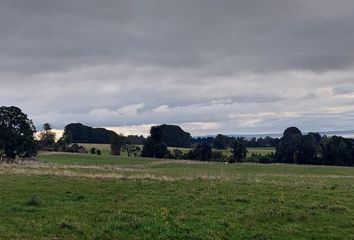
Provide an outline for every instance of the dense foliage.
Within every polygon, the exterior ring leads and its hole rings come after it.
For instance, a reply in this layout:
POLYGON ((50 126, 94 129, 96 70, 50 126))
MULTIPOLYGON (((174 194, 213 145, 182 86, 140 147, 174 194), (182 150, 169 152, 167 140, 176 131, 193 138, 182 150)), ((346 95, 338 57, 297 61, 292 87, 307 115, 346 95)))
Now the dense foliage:
POLYGON ((103 128, 91 128, 93 127, 86 126, 80 123, 71 123, 65 127, 63 136, 68 142, 73 143, 95 143, 110 144, 112 139, 118 135, 114 132, 103 128))
POLYGON ((225 149, 232 146, 233 144, 236 140, 234 137, 231 137, 220 134, 218 134, 213 140, 212 145, 217 149, 225 149))
POLYGON ((117 135, 113 137, 111 141, 111 154, 113 155, 120 156, 121 154, 122 147, 125 143, 126 145, 126 138, 124 136, 120 135, 117 135))
POLYGON ((282 138, 281 138, 276 150, 276 161, 281 163, 302 164, 330 165, 347 166, 354 166, 354 144, 353 140, 335 136, 331 137, 324 136, 322 137, 317 133, 310 133, 306 135, 302 135, 301 131, 296 128, 292 127, 285 130, 282 138))
POLYGON ((146 139, 143 135, 138 136, 136 135, 130 135, 126 136, 127 143, 128 142, 133 145, 143 145, 146 139))
POLYGON ((192 143, 192 138, 190 134, 191 133, 186 132, 179 127, 180 126, 162 124, 164 125, 157 126, 155 127, 160 129, 161 138, 161 142, 165 144, 170 147, 190 147, 192 143))
POLYGON ((232 157, 229 161, 230 163, 239 162, 243 162, 246 158, 247 154, 247 150, 246 148, 241 141, 235 141, 233 144, 232 152, 233 156, 232 157))
POLYGON ((155 126, 151 128, 150 133, 150 137, 148 137, 144 144, 142 152, 141 156, 145 157, 156 158, 165 158, 168 154, 169 152, 167 148, 167 144, 162 140, 164 140, 162 132, 162 130, 159 126, 155 126))
POLYGON ((38 146, 39 150, 46 151, 51 151, 56 149, 56 134, 52 131, 52 127, 51 124, 47 123, 46 123, 43 125, 43 129, 39 134, 38 146))
POLYGON ((18 156, 24 158, 35 156, 37 151, 36 143, 34 138, 34 134, 36 131, 34 126, 32 120, 28 119, 27 115, 22 112, 19 108, 13 106, 9 107, 2 106, 0 109, 0 142, 1 160, 4 154, 7 158, 14 159, 18 156))
POLYGON ((211 146, 207 143, 200 143, 202 144, 197 144, 194 149, 188 152, 184 157, 185 159, 196 160, 204 161, 208 161, 212 159, 212 150, 211 146))

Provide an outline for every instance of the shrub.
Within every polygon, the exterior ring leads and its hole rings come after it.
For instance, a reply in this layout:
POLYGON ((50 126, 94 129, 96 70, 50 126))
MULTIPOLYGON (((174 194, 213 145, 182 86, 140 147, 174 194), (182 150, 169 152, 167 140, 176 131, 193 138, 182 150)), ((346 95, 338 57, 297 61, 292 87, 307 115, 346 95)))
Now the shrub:
POLYGON ((36 195, 32 195, 29 199, 27 203, 28 206, 39 207, 43 206, 45 203, 43 199, 40 196, 36 195))
POLYGON ((90 153, 94 155, 95 155, 97 150, 96 149, 95 147, 94 147, 90 149, 90 153))
POLYGON ((214 151, 213 150, 212 155, 211 157, 213 161, 221 162, 225 162, 227 158, 226 156, 221 153, 223 152, 218 151, 214 151))

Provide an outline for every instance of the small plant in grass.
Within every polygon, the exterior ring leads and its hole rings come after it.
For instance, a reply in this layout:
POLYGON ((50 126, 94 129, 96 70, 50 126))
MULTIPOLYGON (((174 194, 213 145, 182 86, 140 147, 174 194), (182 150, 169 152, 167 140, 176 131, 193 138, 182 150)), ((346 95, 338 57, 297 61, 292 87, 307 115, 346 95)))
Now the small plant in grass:
POLYGON ((102 156, 102 153, 100 149, 97 149, 96 154, 100 156, 101 154, 102 156))
POLYGON ((78 196, 74 199, 77 201, 84 200, 85 198, 85 196, 81 195, 78 196))
POLYGON ((29 199, 27 203, 28 206, 39 207, 44 206, 45 204, 44 200, 39 196, 37 195, 32 195, 29 199))
POLYGON ((66 220, 64 220, 59 223, 59 228, 62 229, 70 229, 68 230, 74 229, 74 226, 66 220))

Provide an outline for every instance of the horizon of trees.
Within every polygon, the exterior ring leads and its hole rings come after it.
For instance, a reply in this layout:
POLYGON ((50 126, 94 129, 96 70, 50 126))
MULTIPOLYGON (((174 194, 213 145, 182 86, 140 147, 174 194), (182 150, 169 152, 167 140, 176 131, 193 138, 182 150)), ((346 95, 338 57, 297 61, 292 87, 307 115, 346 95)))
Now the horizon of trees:
POLYGON ((76 152, 81 153, 102 154, 100 150, 93 148, 87 150, 77 143, 96 143, 111 144, 111 155, 120 155, 123 148, 130 156, 138 156, 141 151, 141 157, 183 159, 206 161, 219 161, 232 163, 245 161, 263 163, 311 164, 320 165, 354 166, 354 140, 338 136, 322 136, 318 133, 309 133, 305 135, 296 127, 287 128, 280 139, 271 137, 257 138, 232 137, 220 134, 214 137, 192 138, 190 134, 178 126, 165 124, 151 127, 150 136, 146 138, 142 136, 124 136, 103 128, 94 128, 78 123, 72 123, 66 126, 63 136, 55 142, 55 135, 50 124, 45 123, 36 140, 34 136, 36 130, 32 121, 17 107, 8 107, 2 106, 0 110, 0 155, 1 159, 29 158, 36 155, 38 150, 76 152), (247 147, 275 147, 275 153, 264 155, 253 154, 247 158, 247 147), (223 155, 221 151, 213 151, 212 147, 218 150, 232 149, 232 155, 227 157, 223 155), (178 148, 171 151, 167 147, 192 148, 189 152, 183 152, 178 148), (142 149, 136 145, 143 145, 142 149))

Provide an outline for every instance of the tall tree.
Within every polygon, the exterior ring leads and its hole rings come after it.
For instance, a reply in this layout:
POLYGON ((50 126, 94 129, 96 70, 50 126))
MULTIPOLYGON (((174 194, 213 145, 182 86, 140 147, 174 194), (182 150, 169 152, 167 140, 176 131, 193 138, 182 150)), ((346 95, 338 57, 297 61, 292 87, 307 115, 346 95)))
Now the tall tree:
POLYGON ((208 161, 212 159, 212 149, 209 143, 204 142, 198 144, 191 150, 187 153, 185 158, 187 159, 194 160, 208 161))
POLYGON ((45 123, 43 126, 43 130, 40 132, 39 137, 39 148, 43 150, 49 150, 54 149, 56 135, 52 130, 52 128, 50 124, 49 123, 45 123))
POLYGON ((321 138, 321 136, 317 133, 310 133, 308 134, 303 136, 302 139, 302 147, 300 155, 297 163, 302 164, 319 164, 318 159, 319 146, 321 138))
POLYGON ((293 163, 297 164, 302 154, 303 141, 301 132, 298 128, 294 127, 290 127, 285 130, 281 139, 276 149, 276 154, 277 160, 278 162, 289 163, 293 163))
POLYGON ((103 128, 94 128, 87 126, 84 125, 80 123, 71 123, 65 127, 63 136, 66 140, 66 142, 71 143, 91 143, 106 144, 110 144, 113 138, 117 136, 117 133, 114 132, 103 128))
POLYGON ((30 157, 36 155, 36 145, 34 137, 34 134, 36 131, 34 126, 32 120, 28 119, 27 115, 23 113, 21 109, 13 106, 9 107, 3 106, 0 109, 0 149, 2 149, 4 154, 9 158, 13 158, 13 160, 16 156, 23 157, 30 157))
POLYGON ((124 136, 122 135, 118 135, 114 137, 113 137, 111 141, 111 154, 113 155, 120 156, 121 154, 122 146, 126 144, 126 140, 124 136))
POLYGON ((353 162, 354 156, 353 141, 342 137, 332 136, 334 137, 327 138, 323 138, 321 144, 322 160, 322 164, 327 165, 349 166, 353 166, 354 164, 354 160, 353 162))
POLYGON ((220 150, 222 149, 226 149, 227 147, 231 147, 233 143, 235 140, 235 138, 227 136, 220 134, 219 134, 214 138, 213 145, 214 147, 220 150))
POLYGON ((158 134, 159 139, 154 138, 156 141, 161 142, 165 144, 170 147, 190 147, 192 143, 192 138, 190 134, 191 133, 186 132, 178 126, 174 125, 170 125, 162 124, 164 125, 154 126, 151 130, 156 133, 152 133, 154 134, 158 134))
POLYGON ((239 162, 243 162, 245 159, 247 155, 247 150, 242 141, 235 141, 232 148, 232 155, 233 153, 231 160, 229 161, 230 163, 239 162))
POLYGON ((143 146, 142 154, 141 152, 142 157, 159 158, 164 158, 167 154, 168 152, 167 145, 163 142, 162 129, 156 126, 153 126, 150 131, 150 137, 148 137, 143 146))

